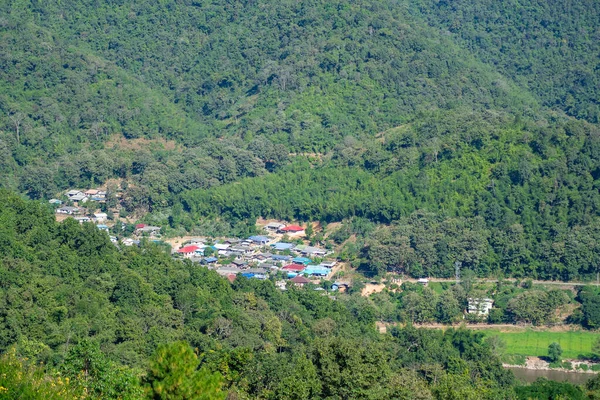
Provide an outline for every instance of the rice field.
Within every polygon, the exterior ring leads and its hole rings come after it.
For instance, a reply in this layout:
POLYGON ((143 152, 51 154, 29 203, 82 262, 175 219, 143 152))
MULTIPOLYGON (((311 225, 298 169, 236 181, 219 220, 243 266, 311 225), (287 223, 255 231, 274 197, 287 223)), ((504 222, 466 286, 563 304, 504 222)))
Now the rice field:
POLYGON ((527 330, 523 331, 512 331, 484 330, 486 336, 499 336, 506 344, 506 354, 515 354, 529 356, 547 356, 548 346, 554 342, 558 342, 563 350, 562 358, 576 359, 581 355, 590 355, 593 344, 600 338, 600 334, 586 331, 567 331, 563 332, 527 330))

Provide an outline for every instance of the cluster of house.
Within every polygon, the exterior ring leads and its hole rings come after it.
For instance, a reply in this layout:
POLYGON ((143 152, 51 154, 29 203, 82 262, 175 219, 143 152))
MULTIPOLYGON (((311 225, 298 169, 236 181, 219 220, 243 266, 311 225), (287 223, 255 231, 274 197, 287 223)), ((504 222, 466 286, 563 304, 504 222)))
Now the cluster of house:
POLYGON ((291 237, 305 236, 305 228, 298 225, 287 225, 283 223, 277 222, 271 222, 263 228, 269 232, 273 232, 281 234, 286 234, 291 237))
POLYGON ((238 275, 258 279, 267 279, 270 274, 279 271, 283 271, 291 283, 302 286, 310 282, 306 277, 325 277, 329 275, 336 261, 324 261, 317 264, 312 260, 326 257, 331 251, 317 247, 272 241, 268 236, 252 236, 246 239, 226 239, 214 244, 209 245, 204 238, 192 239, 175 252, 179 256, 202 264, 233 280, 238 275), (223 265, 222 260, 232 260, 223 265))
MULTIPOLYGON (((70 190, 64 194, 68 199, 70 201, 77 204, 80 203, 85 203, 89 201, 104 202, 106 201, 107 192, 103 190, 99 189, 89 189, 84 191, 78 190, 70 190)), ((62 201, 58 199, 52 199, 48 201, 54 205, 62 205, 62 201)))

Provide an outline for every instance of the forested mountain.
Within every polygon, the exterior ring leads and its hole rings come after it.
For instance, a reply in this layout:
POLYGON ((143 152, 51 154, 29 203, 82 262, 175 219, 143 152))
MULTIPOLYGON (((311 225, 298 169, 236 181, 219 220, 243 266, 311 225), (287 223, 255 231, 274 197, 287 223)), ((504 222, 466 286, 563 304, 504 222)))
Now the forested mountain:
POLYGON ((35 198, 52 198, 66 188, 102 184, 112 177, 125 181, 123 203, 127 211, 150 212, 149 219, 178 231, 202 232, 210 222, 222 233, 250 233, 258 216, 329 222, 362 218, 381 225, 379 238, 393 233, 398 253, 384 260, 368 251, 380 243, 358 242, 354 260, 374 273, 392 269, 444 276, 452 275, 452 264, 458 260, 484 276, 492 273, 543 278, 586 279, 597 273, 597 258, 600 161, 598 151, 598 6, 595 1, 499 2, 294 1, 124 1, 112 2, 63 1, 56 3, 11 0, 0 4, 0 183, 35 198), (451 245, 438 232, 452 232, 462 239, 451 245), (414 220, 430 221, 419 231, 414 220), (126 146, 138 139, 144 146, 126 146))
POLYGON ((0 393, 5 398, 143 398, 164 398, 169 392, 173 398, 225 398, 215 392, 214 397, 184 397, 185 390, 210 396, 209 388, 219 388, 233 398, 290 399, 336 398, 371 399, 443 399, 452 396, 473 399, 515 398, 513 375, 504 370, 490 346, 484 343, 481 335, 462 330, 435 333, 411 328, 394 330, 393 335, 380 335, 375 329, 376 307, 358 294, 330 298, 315 290, 291 288, 283 293, 272 282, 238 277, 233 285, 213 271, 189 262, 176 261, 152 243, 120 251, 92 224, 81 225, 73 220, 57 224, 49 207, 0 191, 0 277, 0 351, 7 352, 0 360, 0 393), (43 361, 47 379, 27 369, 43 361), (184 339, 189 345, 163 346, 184 339), (194 375, 194 370, 199 363, 202 368, 194 375))

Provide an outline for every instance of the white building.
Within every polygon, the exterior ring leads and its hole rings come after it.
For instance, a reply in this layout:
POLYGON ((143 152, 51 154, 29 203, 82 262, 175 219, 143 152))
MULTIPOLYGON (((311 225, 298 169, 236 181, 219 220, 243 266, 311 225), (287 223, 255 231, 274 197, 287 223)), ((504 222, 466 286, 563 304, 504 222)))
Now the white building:
POLYGON ((468 314, 475 314, 481 316, 487 316, 492 308, 493 304, 493 300, 488 298, 468 298, 468 314))

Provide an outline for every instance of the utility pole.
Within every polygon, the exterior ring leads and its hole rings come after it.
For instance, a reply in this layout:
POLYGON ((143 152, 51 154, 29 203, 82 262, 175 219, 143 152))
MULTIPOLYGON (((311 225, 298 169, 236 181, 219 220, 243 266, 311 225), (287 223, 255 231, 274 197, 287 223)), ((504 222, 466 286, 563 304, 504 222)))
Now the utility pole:
POLYGON ((455 268, 455 277, 457 284, 460 280, 460 271, 462 264, 462 262, 458 261, 457 260, 454 264, 455 268))

